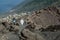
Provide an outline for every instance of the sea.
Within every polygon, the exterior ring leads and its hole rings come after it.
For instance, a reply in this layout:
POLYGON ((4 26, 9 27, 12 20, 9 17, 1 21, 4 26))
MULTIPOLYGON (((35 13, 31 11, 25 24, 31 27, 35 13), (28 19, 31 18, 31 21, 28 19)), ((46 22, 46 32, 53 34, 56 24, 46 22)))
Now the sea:
POLYGON ((8 11, 16 6, 24 1, 25 0, 0 0, 0 14, 4 13, 8 11))

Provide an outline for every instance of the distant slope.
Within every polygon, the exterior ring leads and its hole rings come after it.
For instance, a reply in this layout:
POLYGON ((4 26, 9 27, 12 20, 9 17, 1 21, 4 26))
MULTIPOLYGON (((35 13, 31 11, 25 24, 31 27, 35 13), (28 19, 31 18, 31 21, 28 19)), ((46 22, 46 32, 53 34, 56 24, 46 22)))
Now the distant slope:
POLYGON ((52 5, 55 5, 55 3, 58 4, 60 5, 60 0, 25 0, 25 1, 15 7, 8 12, 6 13, 12 14, 16 13, 27 12, 32 11, 39 10, 43 8, 45 8, 52 5), (57 2, 58 3, 56 3, 56 2, 57 2), (12 10, 12 11, 11 12, 11 10, 12 10))
POLYGON ((48 6, 55 2, 58 2, 60 0, 31 0, 29 2, 29 0, 22 3, 13 9, 15 9, 15 11, 13 11, 18 13, 21 12, 25 12, 29 11, 36 10, 47 7, 48 6))

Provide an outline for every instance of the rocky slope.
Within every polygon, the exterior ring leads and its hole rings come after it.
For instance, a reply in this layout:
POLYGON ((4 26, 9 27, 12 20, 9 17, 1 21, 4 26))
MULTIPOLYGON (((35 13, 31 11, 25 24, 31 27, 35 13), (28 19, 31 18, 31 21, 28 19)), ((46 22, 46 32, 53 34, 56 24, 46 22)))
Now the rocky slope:
POLYGON ((33 14, 29 15, 25 13, 25 15, 13 14, 15 15, 9 15, 8 17, 0 19, 0 40, 60 40, 60 9, 57 7, 48 7, 48 8, 35 11, 31 12, 33 14), (20 21, 21 21, 21 18, 24 22, 23 25, 22 25, 20 21))

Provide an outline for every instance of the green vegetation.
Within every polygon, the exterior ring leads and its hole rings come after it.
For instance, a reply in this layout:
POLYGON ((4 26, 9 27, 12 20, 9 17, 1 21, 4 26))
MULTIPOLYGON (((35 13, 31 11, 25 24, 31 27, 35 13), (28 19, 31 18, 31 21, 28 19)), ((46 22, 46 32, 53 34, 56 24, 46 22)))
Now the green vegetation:
MULTIPOLYGON (((29 1, 29 0, 28 1, 24 0, 26 1, 20 4, 16 7, 13 9, 17 9, 13 12, 19 13, 21 12, 25 12, 37 10, 48 7, 49 6, 56 2, 58 2, 60 0, 33 0, 29 1)), ((60 3, 60 2, 59 2, 59 3, 60 3)))

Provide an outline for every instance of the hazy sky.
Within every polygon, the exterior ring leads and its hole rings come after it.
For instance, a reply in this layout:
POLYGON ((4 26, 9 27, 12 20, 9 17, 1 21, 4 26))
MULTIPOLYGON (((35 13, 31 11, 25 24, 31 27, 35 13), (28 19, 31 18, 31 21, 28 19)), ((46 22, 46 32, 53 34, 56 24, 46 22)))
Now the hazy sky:
POLYGON ((0 12, 4 12, 9 10, 23 1, 25 0, 0 0, 0 12))

